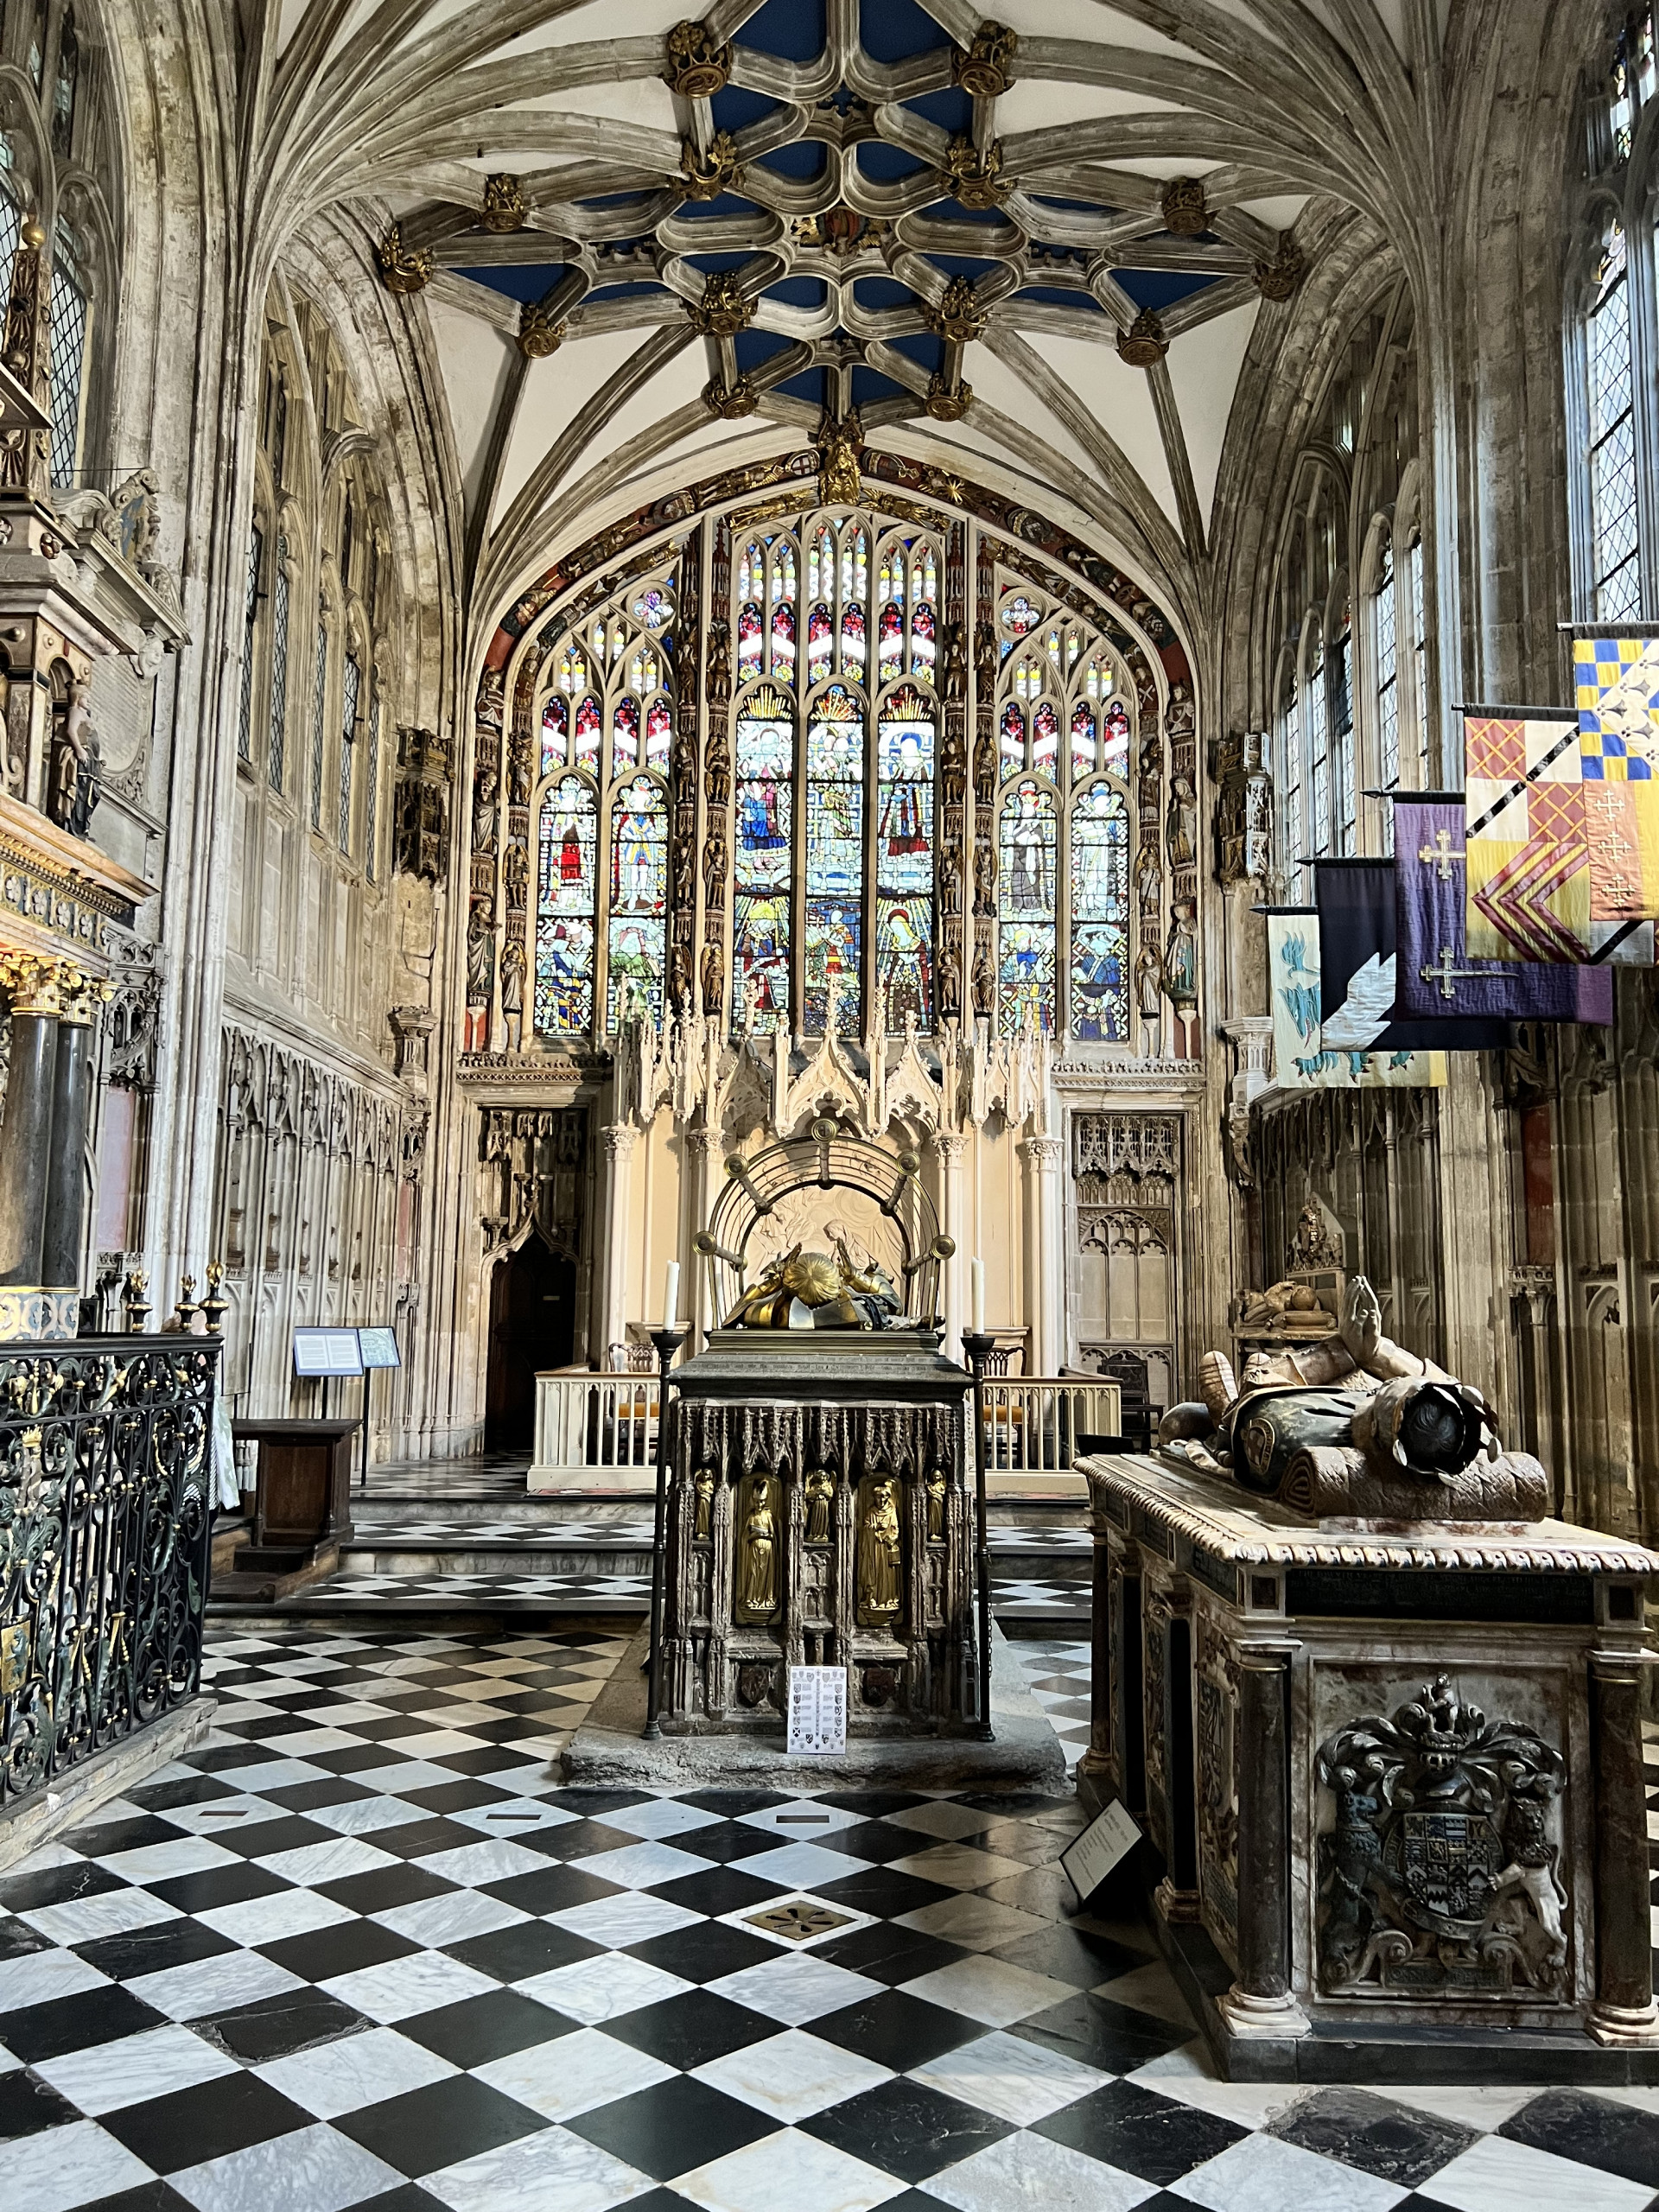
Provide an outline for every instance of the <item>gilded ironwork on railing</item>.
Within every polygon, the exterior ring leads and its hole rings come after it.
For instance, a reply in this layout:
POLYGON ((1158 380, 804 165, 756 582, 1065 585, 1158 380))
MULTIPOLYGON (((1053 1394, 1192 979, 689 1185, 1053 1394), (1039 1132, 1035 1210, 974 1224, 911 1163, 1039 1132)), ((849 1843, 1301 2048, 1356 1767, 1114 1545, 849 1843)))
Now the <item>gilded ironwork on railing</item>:
POLYGON ((0 1806, 13 1801, 152 1721, 199 1691, 212 1516, 211 1450, 213 1399, 219 1345, 214 1339, 102 1337, 58 1351, 0 1355, 0 1806))

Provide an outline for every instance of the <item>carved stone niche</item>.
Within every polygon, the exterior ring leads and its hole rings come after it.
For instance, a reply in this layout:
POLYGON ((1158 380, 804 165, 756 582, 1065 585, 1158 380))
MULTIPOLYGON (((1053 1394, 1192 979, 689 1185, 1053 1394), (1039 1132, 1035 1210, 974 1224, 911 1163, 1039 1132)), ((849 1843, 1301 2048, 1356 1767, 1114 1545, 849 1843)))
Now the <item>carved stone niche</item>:
POLYGON ((1242 733, 1221 738, 1213 745, 1211 768, 1219 793, 1215 817, 1217 879, 1224 886, 1266 880, 1272 864, 1273 800, 1271 779, 1266 766, 1268 739, 1262 733, 1242 733))
POLYGON ((398 732, 398 775, 394 795, 395 854, 397 872, 437 884, 447 874, 452 759, 449 739, 420 728, 405 728, 398 732))

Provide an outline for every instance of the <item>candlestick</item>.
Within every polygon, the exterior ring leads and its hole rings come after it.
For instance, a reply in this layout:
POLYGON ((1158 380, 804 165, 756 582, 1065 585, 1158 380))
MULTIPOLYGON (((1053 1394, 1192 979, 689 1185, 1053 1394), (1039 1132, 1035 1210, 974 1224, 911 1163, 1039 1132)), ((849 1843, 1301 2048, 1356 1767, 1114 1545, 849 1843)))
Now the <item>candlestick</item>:
POLYGON ((983 1334, 985 1325, 985 1289, 983 1261, 975 1255, 970 1261, 970 1303, 972 1332, 976 1334, 983 1334))
POLYGON ((680 1264, 677 1260, 671 1260, 666 1266, 663 1326, 665 1332, 677 1328, 679 1302, 680 1264))

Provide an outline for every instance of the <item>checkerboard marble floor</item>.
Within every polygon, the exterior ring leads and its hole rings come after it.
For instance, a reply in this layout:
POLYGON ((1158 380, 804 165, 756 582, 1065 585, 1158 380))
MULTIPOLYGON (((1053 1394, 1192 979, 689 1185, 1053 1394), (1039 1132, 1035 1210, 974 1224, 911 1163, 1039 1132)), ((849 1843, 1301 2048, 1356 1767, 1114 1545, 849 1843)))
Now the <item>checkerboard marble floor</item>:
MULTIPOLYGON (((1581 2212, 1644 2212, 1659 2190, 1659 2096, 1516 2089, 1302 2090, 1219 2084, 1206 2069, 1180 2000, 1137 1923, 1071 1916, 1058 1857, 1082 1819, 1075 1801, 827 1791, 804 1801, 757 1789, 670 1796, 562 1788, 554 1758, 620 1654, 620 1636, 321 1632, 288 1624, 214 1637, 210 1668, 222 1705, 209 1743, 0 1878, 0 2166, 6 2212, 861 2212, 881 2204, 899 2212, 1507 2212, 1526 2196, 1581 2212)), ((1077 1646, 1026 1647, 1029 1679, 1071 1704, 1077 1646)))
MULTIPOLYGON (((499 1610, 642 1612, 648 1607, 652 1583, 648 1575, 609 1573, 431 1573, 341 1572, 305 1587, 283 1602, 284 1609, 313 1615, 331 1611, 357 1611, 369 1603, 415 1614, 448 1607, 486 1612, 499 1610)), ((999 1619, 1087 1622, 1090 1617, 1090 1587, 1087 1580, 1067 1580, 1051 1575, 1038 1581, 993 1571, 993 1605, 999 1619)))

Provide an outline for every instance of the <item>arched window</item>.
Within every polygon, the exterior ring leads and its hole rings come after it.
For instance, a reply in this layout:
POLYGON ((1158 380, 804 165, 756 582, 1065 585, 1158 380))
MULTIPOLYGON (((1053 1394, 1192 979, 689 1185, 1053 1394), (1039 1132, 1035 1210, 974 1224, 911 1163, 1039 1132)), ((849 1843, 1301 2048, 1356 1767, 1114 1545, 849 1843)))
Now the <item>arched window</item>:
POLYGON ((52 419, 51 467, 54 482, 69 484, 76 474, 80 448, 85 362, 90 305, 85 274, 82 242, 67 221, 60 218, 54 232, 47 334, 52 419))
POLYGON ((794 723, 789 701, 775 688, 763 684, 750 694, 736 721, 734 739, 735 806, 734 906, 734 1001, 740 1017, 745 1011, 760 1033, 789 1026, 791 959, 791 860, 792 843, 794 723))
POLYGON ((1591 504, 1591 580, 1595 618, 1611 623, 1639 614, 1642 597, 1638 548, 1637 488, 1629 276, 1624 227, 1616 221, 1610 226, 1594 274, 1594 294, 1588 315, 1586 336, 1589 394, 1588 468, 1591 504))
POLYGON ((352 848, 354 777, 361 676, 361 666, 355 652, 346 658, 342 677, 341 728, 338 769, 337 842, 341 854, 350 854, 352 848))
POLYGON ((378 791, 380 770, 382 700, 377 688, 370 714, 365 793, 364 868, 367 879, 372 882, 377 876, 378 791))
POLYGON ((245 761, 251 759, 253 683, 256 638, 264 536, 257 519, 251 530, 245 588, 244 636, 238 727, 238 754, 245 761))
POLYGON ((313 830, 321 830, 326 736, 325 722, 327 696, 327 632, 326 621, 320 618, 316 636, 311 769, 310 821, 313 830))
POLYGON ((1352 686, 1352 647, 1350 625, 1344 611, 1340 619, 1330 648, 1329 671, 1332 767, 1335 810, 1333 850, 1340 856, 1351 856, 1356 849, 1357 791, 1352 686))
POLYGON ((1431 766, 1430 725, 1428 698, 1427 643, 1424 595, 1424 554, 1421 534, 1414 533, 1407 550, 1405 565, 1411 632, 1418 762, 1417 789, 1432 788, 1437 779, 1431 766))
POLYGON ((933 1003, 934 821, 936 720, 932 694, 907 683, 887 695, 879 718, 876 850, 876 969, 878 1004, 887 1034, 902 1031, 908 1015, 924 1027, 931 1026, 933 1003))
POLYGON ((1318 621, 1313 624, 1306 646, 1302 691, 1308 766, 1309 813, 1312 857, 1326 857, 1332 850, 1332 783, 1329 718, 1323 635, 1318 621))
POLYGON ((1070 1033, 1078 1040, 1117 1043, 1128 1039, 1128 814, 1123 793, 1103 779, 1088 785, 1073 798, 1071 823, 1071 878, 1070 1033))
POLYGON ((289 546, 287 535, 278 533, 272 582, 271 666, 268 725, 268 773, 271 788, 280 792, 284 787, 285 747, 290 599, 289 546))
POLYGON ((652 775, 639 775, 626 782, 613 798, 612 810, 607 1028, 614 1031, 630 1010, 647 1011, 654 1020, 662 1018, 666 946, 668 808, 664 786, 652 775))
POLYGON ((1055 1027, 1058 925, 1057 898, 1058 806, 1052 789, 1027 775, 1006 788, 1001 811, 999 870, 999 1027, 1003 1034, 1019 1034, 1029 1025, 1047 1031, 1055 1027))
POLYGON ((1298 898, 1303 876, 1301 862, 1306 850, 1306 798, 1301 723, 1301 697, 1294 647, 1287 656, 1285 682, 1279 719, 1279 758, 1281 766, 1282 861, 1291 897, 1298 898))
MULTIPOLYGON (((1397 788, 1401 781, 1396 589, 1392 550, 1385 528, 1380 544, 1377 578, 1373 597, 1373 622, 1376 677, 1375 705, 1379 774, 1383 789, 1397 788)), ((1386 854, 1393 851, 1393 807, 1385 804, 1382 809, 1382 849, 1386 854)))

